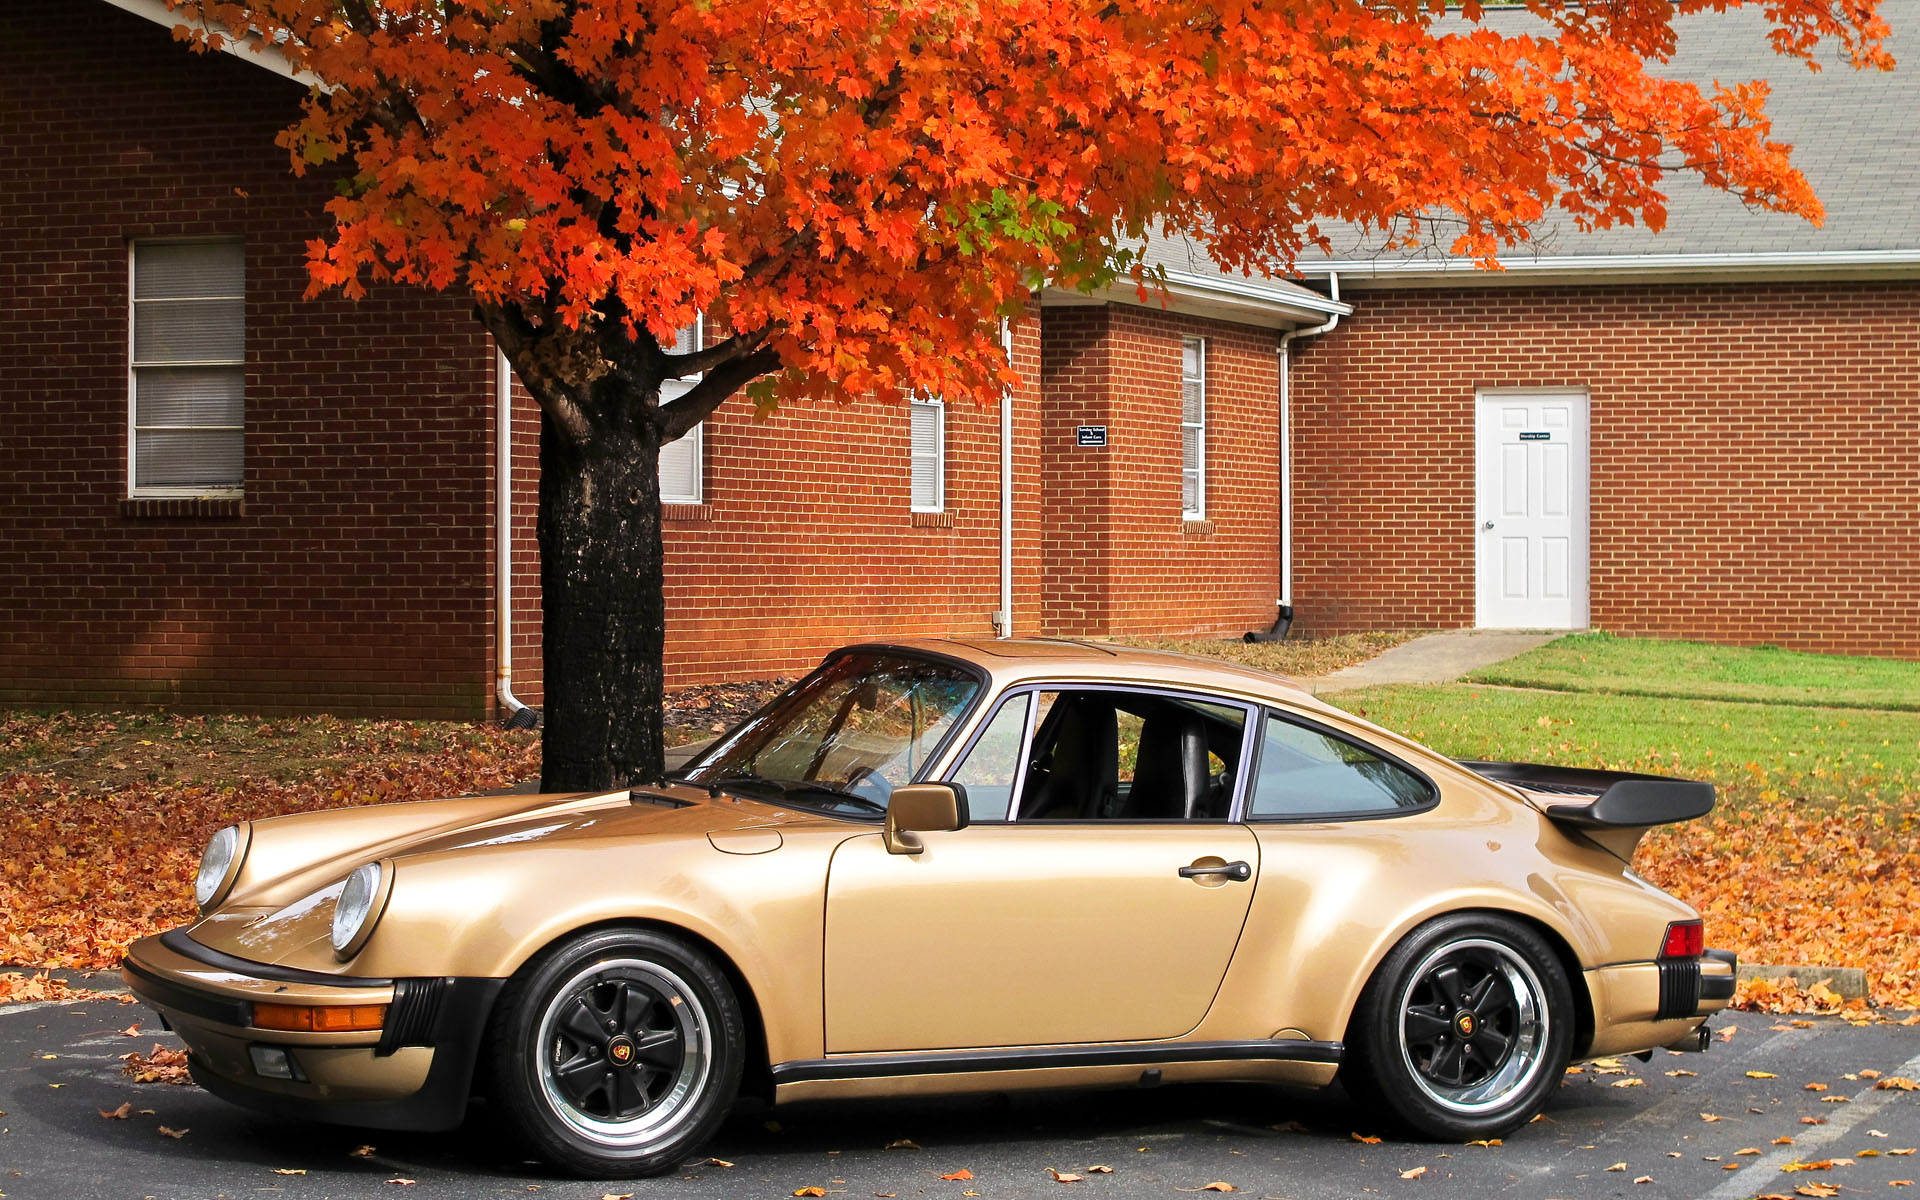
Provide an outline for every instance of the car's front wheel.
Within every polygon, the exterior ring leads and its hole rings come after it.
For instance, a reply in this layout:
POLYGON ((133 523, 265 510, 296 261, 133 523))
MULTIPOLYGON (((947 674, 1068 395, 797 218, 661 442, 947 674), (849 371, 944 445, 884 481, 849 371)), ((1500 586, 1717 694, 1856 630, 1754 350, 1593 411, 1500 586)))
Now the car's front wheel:
POLYGON ((543 953, 509 983, 492 1024, 489 1047, 494 1067, 494 1098, 506 1123, 546 1160, 584 1177, 640 1177, 670 1172, 710 1137, 738 1095, 745 1041, 740 1005, 726 977, 699 947, 667 933, 644 929, 611 929, 580 935, 543 953))
POLYGON ((1428 1137, 1462 1140, 1500 1136, 1532 1119, 1560 1081, 1571 1050, 1573 1004, 1570 986, 1556 955, 1536 931, 1512 919, 1490 914, 1460 914, 1436 919, 1416 929, 1385 958, 1363 995, 1349 1033, 1349 1058, 1341 1072, 1348 1089, 1362 1104, 1379 1103, 1403 1124, 1428 1137))

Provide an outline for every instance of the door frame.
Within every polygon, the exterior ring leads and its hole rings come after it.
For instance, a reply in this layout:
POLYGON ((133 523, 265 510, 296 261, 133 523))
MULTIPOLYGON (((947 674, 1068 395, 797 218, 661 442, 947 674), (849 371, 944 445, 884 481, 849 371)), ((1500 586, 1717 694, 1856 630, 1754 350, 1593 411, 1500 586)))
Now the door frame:
POLYGON ((1497 456, 1488 453, 1488 405, 1520 399, 1571 400, 1578 436, 1569 469, 1572 475, 1569 497, 1573 525, 1569 585, 1572 596, 1568 629, 1586 629, 1590 623, 1591 593, 1591 490, 1592 396, 1588 388, 1576 385, 1476 388, 1474 398, 1473 423, 1474 495, 1471 538, 1474 567, 1474 628, 1517 628, 1507 623, 1493 624, 1489 617, 1488 591, 1493 581, 1494 566, 1483 528, 1497 485, 1497 456))

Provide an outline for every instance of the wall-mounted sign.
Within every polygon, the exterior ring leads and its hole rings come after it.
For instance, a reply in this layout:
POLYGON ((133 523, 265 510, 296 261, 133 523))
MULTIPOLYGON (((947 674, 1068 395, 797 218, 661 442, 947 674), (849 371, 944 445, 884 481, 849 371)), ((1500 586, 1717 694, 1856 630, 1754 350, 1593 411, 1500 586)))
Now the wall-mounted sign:
POLYGON ((1519 434, 1520 440, 1524 442, 1529 441, 1549 441, 1551 437, 1550 431, 1524 431, 1519 434))
POLYGON ((1077 427, 1076 434, 1076 445, 1080 447, 1108 447, 1108 438, 1107 425, 1082 425, 1077 427))

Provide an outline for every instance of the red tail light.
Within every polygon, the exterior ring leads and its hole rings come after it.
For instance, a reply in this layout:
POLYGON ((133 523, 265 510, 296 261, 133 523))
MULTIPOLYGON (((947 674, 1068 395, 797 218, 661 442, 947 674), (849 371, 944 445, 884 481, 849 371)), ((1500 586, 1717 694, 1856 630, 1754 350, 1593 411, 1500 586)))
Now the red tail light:
POLYGON ((1671 959, 1684 959, 1699 958, 1704 952, 1704 929, 1701 920, 1670 923, 1666 931, 1661 957, 1671 959))

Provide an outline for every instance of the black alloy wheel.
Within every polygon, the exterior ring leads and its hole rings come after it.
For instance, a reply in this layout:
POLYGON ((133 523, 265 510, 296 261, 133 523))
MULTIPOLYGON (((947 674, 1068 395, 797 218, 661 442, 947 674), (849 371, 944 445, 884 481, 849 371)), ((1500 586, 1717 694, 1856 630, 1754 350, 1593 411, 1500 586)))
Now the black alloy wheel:
POLYGON ((1559 1081, 1570 1052, 1573 1012, 1571 989, 1556 955, 1536 931, 1512 919, 1490 914, 1457 914, 1421 926, 1386 957, 1364 993, 1349 1034, 1349 1059, 1340 1076, 1361 1102, 1377 1102, 1414 1131, 1435 1138, 1477 1138, 1504 1134, 1534 1117, 1559 1081))
POLYGON ((541 954, 510 981, 491 1026, 490 1055, 496 1065, 493 1091, 504 1119, 539 1155, 576 1174, 594 1178, 647 1176, 670 1172, 710 1137, 737 1096, 746 1040, 740 1006, 724 974, 703 950, 675 935, 648 929, 611 929, 577 936, 541 954))

